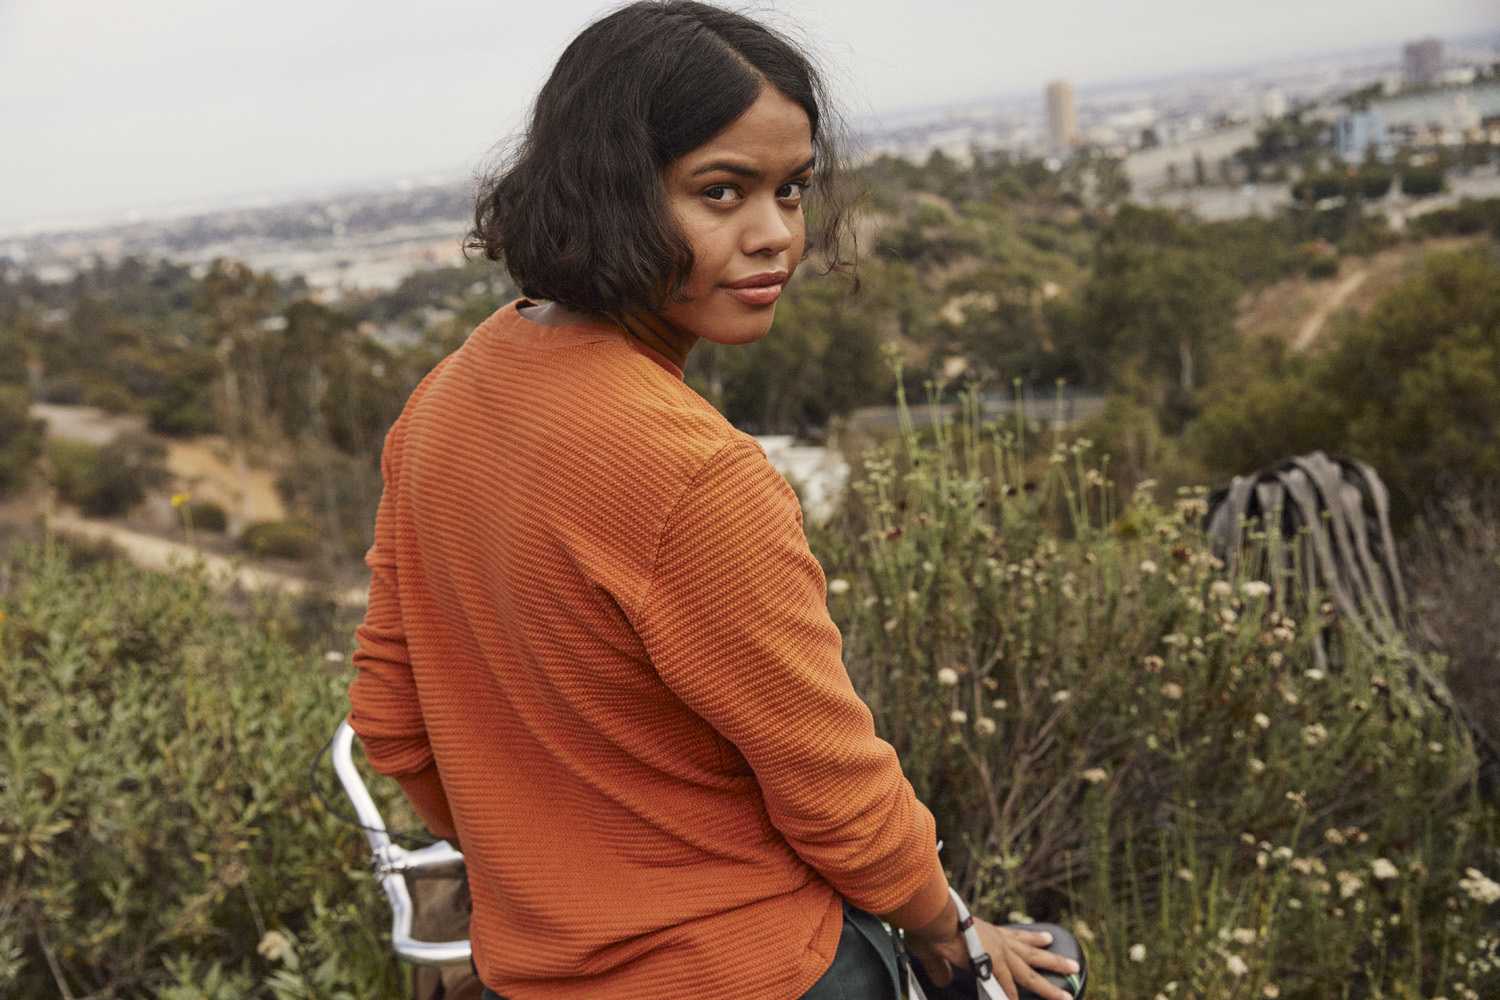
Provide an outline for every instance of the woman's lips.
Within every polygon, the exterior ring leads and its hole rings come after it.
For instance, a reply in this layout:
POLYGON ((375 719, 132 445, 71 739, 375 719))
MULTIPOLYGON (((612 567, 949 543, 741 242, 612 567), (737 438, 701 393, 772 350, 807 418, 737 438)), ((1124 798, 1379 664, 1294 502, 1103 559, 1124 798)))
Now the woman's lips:
POLYGON ((778 299, 789 276, 785 270, 754 275, 724 286, 724 290, 743 303, 753 306, 764 306, 774 304, 778 299))

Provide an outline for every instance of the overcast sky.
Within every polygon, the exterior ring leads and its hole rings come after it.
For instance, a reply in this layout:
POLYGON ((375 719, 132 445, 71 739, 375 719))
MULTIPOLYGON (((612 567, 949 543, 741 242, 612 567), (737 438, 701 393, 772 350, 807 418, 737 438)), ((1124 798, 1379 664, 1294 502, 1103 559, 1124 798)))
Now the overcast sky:
MULTIPOLYGON (((575 0, 0 0, 0 228, 41 221, 95 218, 163 207, 473 170, 500 137, 513 130, 553 61, 576 31, 615 4, 575 0)), ((883 113, 1020 93, 1037 93, 1048 79, 1067 78, 1080 86, 1189 71, 1251 67, 1324 52, 1388 45, 1428 35, 1453 38, 1500 30, 1500 5, 1491 0, 804 0, 749 7, 810 40, 855 114, 883 113)))

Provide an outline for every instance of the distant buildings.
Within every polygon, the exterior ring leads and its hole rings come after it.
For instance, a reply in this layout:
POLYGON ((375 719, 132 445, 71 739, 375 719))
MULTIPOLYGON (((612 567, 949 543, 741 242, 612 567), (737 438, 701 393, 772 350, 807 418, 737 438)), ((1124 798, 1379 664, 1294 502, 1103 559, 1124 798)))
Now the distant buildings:
POLYGON ((1288 104, 1285 92, 1277 88, 1269 88, 1260 95, 1259 106, 1261 117, 1267 120, 1276 120, 1285 116, 1288 109, 1288 104))
POLYGON ((1045 89, 1045 98, 1047 117, 1047 133, 1050 152, 1065 153, 1074 148, 1078 141, 1078 122, 1072 84, 1065 80, 1050 82, 1045 89))
POLYGON ((1373 145, 1378 158, 1386 158, 1390 155, 1388 134, 1384 117, 1378 109, 1357 110, 1341 117, 1335 124, 1334 141, 1336 153, 1344 162, 1353 164, 1362 163, 1373 145))
POLYGON ((1430 38, 1406 44, 1403 49, 1403 71, 1406 82, 1410 85, 1423 85, 1431 83, 1441 70, 1443 45, 1440 39, 1430 38))

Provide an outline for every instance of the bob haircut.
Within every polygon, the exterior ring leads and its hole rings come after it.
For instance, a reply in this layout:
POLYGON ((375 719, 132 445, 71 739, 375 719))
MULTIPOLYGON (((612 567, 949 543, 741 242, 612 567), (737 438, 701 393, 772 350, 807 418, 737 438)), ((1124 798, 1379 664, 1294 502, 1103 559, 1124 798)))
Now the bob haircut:
POLYGON ((641 0, 604 17, 581 32, 566 49, 537 98, 530 122, 509 163, 481 182, 473 228, 465 245, 504 265, 525 296, 555 301, 579 311, 614 317, 640 311, 655 312, 680 296, 693 268, 693 254, 669 210, 663 176, 668 164, 708 141, 747 110, 769 85, 806 110, 817 164, 807 250, 823 257, 827 270, 853 271, 849 204, 825 108, 823 85, 810 61, 785 38, 741 14, 689 0, 641 0))

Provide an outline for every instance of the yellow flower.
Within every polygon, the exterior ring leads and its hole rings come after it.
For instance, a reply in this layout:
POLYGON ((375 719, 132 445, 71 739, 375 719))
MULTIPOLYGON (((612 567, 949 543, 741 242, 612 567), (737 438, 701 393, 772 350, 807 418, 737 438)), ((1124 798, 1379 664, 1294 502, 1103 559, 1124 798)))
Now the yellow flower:
POLYGON ((182 492, 172 494, 171 503, 173 507, 180 507, 191 500, 191 494, 182 492))

